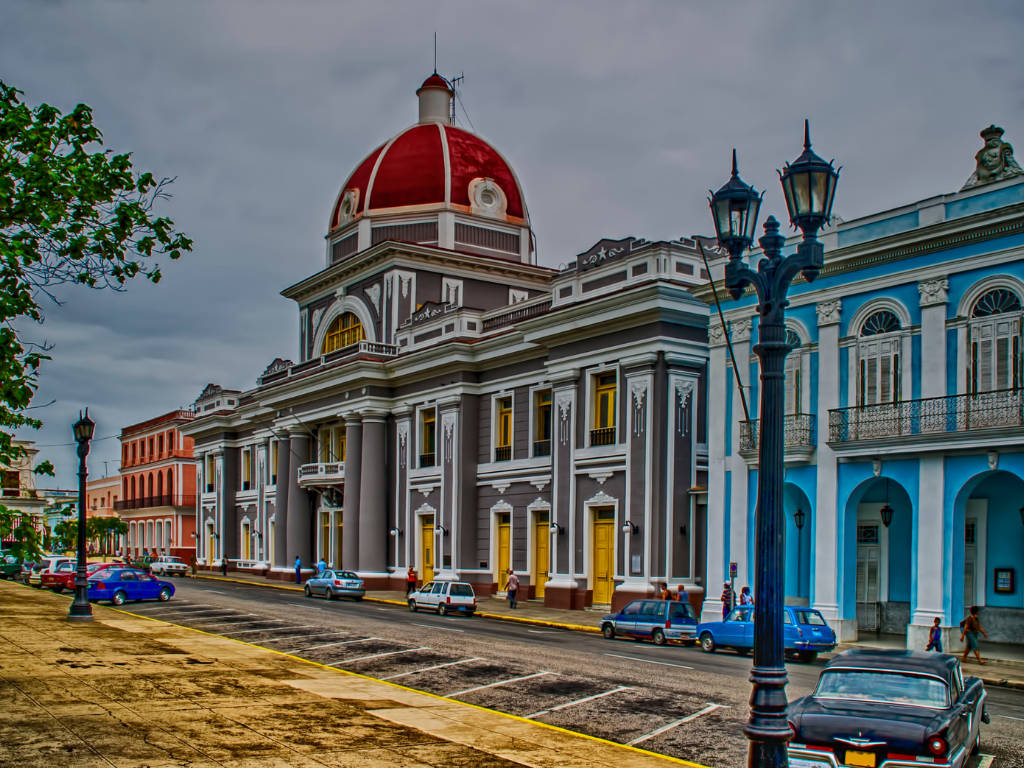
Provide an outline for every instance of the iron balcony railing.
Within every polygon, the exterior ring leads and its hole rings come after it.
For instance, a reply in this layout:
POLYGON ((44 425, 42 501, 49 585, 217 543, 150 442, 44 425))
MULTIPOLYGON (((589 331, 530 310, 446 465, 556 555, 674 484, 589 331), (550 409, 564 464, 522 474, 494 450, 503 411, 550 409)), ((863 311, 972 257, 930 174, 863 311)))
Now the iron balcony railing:
POLYGON ((534 456, 540 457, 541 456, 551 456, 551 439, 546 440, 539 440, 534 442, 534 456))
POLYGON ((549 312, 551 308, 551 298, 547 297, 527 303, 523 306, 518 306, 513 309, 483 319, 482 328, 485 332, 508 326, 549 312))
POLYGON ((114 509, 118 511, 167 506, 181 506, 194 507, 196 499, 194 495, 180 494, 167 494, 161 495, 114 501, 114 509))
MULTIPOLYGON (((815 414, 788 414, 784 416, 784 448, 788 451, 798 449, 811 449, 816 445, 815 422, 815 414)), ((740 453, 756 454, 759 448, 759 419, 740 421, 740 453)))
POLYGON ((603 446, 615 444, 615 427, 606 428, 594 429, 590 430, 590 442, 591 446, 603 446))
POLYGON ((345 470, 345 462, 315 462, 301 465, 298 470, 298 481, 301 486, 314 485, 318 483, 343 482, 345 470))
POLYGON ((429 467, 433 467, 435 464, 435 453, 424 453, 419 455, 419 466, 422 468, 429 467))
POLYGON ((495 449, 495 461, 507 461, 511 460, 511 446, 497 446, 495 449))
POLYGON ((829 441, 833 443, 891 438, 895 437, 928 435, 1024 426, 1024 399, 1021 388, 968 394, 963 394, 901 401, 894 403, 860 406, 829 410, 829 441))

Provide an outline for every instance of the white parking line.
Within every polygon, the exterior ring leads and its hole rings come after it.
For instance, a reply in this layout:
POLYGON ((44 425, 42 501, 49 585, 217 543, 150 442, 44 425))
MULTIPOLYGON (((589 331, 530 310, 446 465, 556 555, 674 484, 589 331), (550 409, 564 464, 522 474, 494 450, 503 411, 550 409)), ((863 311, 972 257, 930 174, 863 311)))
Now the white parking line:
POLYGON ((612 657, 643 662, 660 665, 689 669, 693 669, 693 667, 685 665, 659 661, 652 660, 639 657, 635 657, 610 653, 605 653, 604 655, 612 657))
POLYGON ((994 717, 1015 720, 1024 722, 1024 718, 1017 717, 1013 716, 1001 715, 996 714, 994 717))
POLYGON ((704 708, 692 714, 667 724, 651 732, 627 742, 627 746, 634 746, 664 733, 675 728, 680 725, 693 720, 720 708, 729 708, 725 705, 720 705, 711 703, 704 708))
MULTIPOLYGON (((341 632, 335 631, 331 631, 325 632, 304 635, 305 638, 310 638, 321 637, 331 635, 341 634, 341 632)), ((265 641, 266 643, 278 642, 292 639, 288 635, 287 637, 277 638, 272 638, 265 641)))
POLYGON ((452 666, 482 660, 478 657, 473 657, 456 661, 443 663, 427 667, 380 678, 382 680, 391 680, 402 677, 452 666))
POLYGON ((995 755, 981 754, 979 762, 977 768, 989 768, 993 764, 995 755))
POLYGON ((554 630, 543 630, 529 629, 527 632, 537 634, 553 634, 558 633, 554 630))
POLYGON ((367 637, 369 638, 352 639, 319 644, 311 647, 301 648, 285 652, 294 654, 337 645, 353 644, 375 640, 380 640, 380 638, 374 637, 367 637))
POLYGON ((274 631, 277 629, 288 629, 292 630, 297 629, 311 628, 315 625, 302 625, 304 626, 292 627, 267 627, 231 632, 223 632, 217 633, 226 636, 230 636, 260 632, 274 631))
POLYGON ((530 719, 552 712, 608 696, 619 692, 631 690, 633 688, 624 686, 590 696, 565 703, 524 716, 525 719, 530 719))
POLYGON ((557 674, 547 671, 540 672, 483 685, 476 686, 466 689, 449 693, 443 695, 447 697, 453 697, 462 695, 479 690, 505 685, 511 683, 546 675, 557 674))
POLYGON ((335 666, 367 660, 383 657, 419 651, 428 650, 428 647, 420 647, 373 654, 364 656, 341 660, 337 662, 327 664, 326 666, 335 666))
POLYGON ((430 625, 418 623, 411 623, 415 626, 423 627, 427 628, 447 631, 458 632, 464 632, 464 630, 460 629, 430 625))

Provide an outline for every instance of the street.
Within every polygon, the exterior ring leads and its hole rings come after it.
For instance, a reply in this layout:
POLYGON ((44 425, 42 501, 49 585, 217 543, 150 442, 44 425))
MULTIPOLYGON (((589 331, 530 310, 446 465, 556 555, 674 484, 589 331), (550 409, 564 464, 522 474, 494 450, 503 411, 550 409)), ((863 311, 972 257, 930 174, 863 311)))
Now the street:
MULTIPOLYGON (((177 581, 177 596, 168 603, 146 602, 125 606, 129 612, 199 629, 404 686, 710 766, 744 765, 747 743, 741 729, 747 715, 749 659, 726 653, 706 654, 694 649, 617 640, 607 641, 597 635, 483 619, 409 612, 398 606, 305 598, 297 593, 227 582, 177 581)), ((1024 691, 989 686, 988 707, 993 722, 983 730, 983 754, 970 765, 1024 768, 1024 691)), ((791 700, 811 691, 821 666, 790 664, 788 695, 791 700)))

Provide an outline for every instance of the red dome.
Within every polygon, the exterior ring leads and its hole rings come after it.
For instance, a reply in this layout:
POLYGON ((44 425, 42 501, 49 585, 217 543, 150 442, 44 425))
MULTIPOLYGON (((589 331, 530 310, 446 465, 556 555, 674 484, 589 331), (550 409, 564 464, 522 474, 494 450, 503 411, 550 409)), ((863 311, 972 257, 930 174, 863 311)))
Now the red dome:
POLYGON ((435 72, 426 79, 417 91, 417 95, 423 89, 432 87, 441 88, 451 93, 452 91, 451 87, 447 80, 435 72))
MULTIPOLYGON (((442 204, 469 209, 471 204, 469 185, 474 178, 491 179, 505 193, 507 217, 523 222, 526 218, 522 193, 512 168, 491 145, 475 135, 456 127, 439 123, 424 123, 410 127, 374 151, 358 165, 343 187, 331 215, 330 230, 340 225, 339 214, 347 190, 355 192, 353 217, 386 209, 423 205, 442 204)), ((423 85, 433 87, 435 78, 447 89, 447 82, 433 74, 423 85)))

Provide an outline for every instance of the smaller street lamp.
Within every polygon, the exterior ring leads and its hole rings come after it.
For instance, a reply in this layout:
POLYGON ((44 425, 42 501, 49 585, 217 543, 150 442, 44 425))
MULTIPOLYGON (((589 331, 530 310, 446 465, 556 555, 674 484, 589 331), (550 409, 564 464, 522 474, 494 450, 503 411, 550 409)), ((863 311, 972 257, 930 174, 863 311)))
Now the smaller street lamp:
POLYGON ((89 444, 94 434, 95 424, 89 417, 87 408, 84 415, 80 412, 79 420, 73 425, 73 432, 77 447, 77 454, 79 458, 79 484, 76 576, 75 581, 75 597, 69 609, 68 621, 90 622, 94 619, 88 597, 88 583, 86 573, 86 490, 87 471, 86 458, 90 449, 89 444))
POLYGON ((621 527, 621 531, 626 534, 635 535, 639 531, 639 527, 630 520, 626 520, 621 527))
POLYGON ((794 514, 794 521, 796 526, 798 530, 802 530, 805 520, 805 514, 799 507, 794 514))

